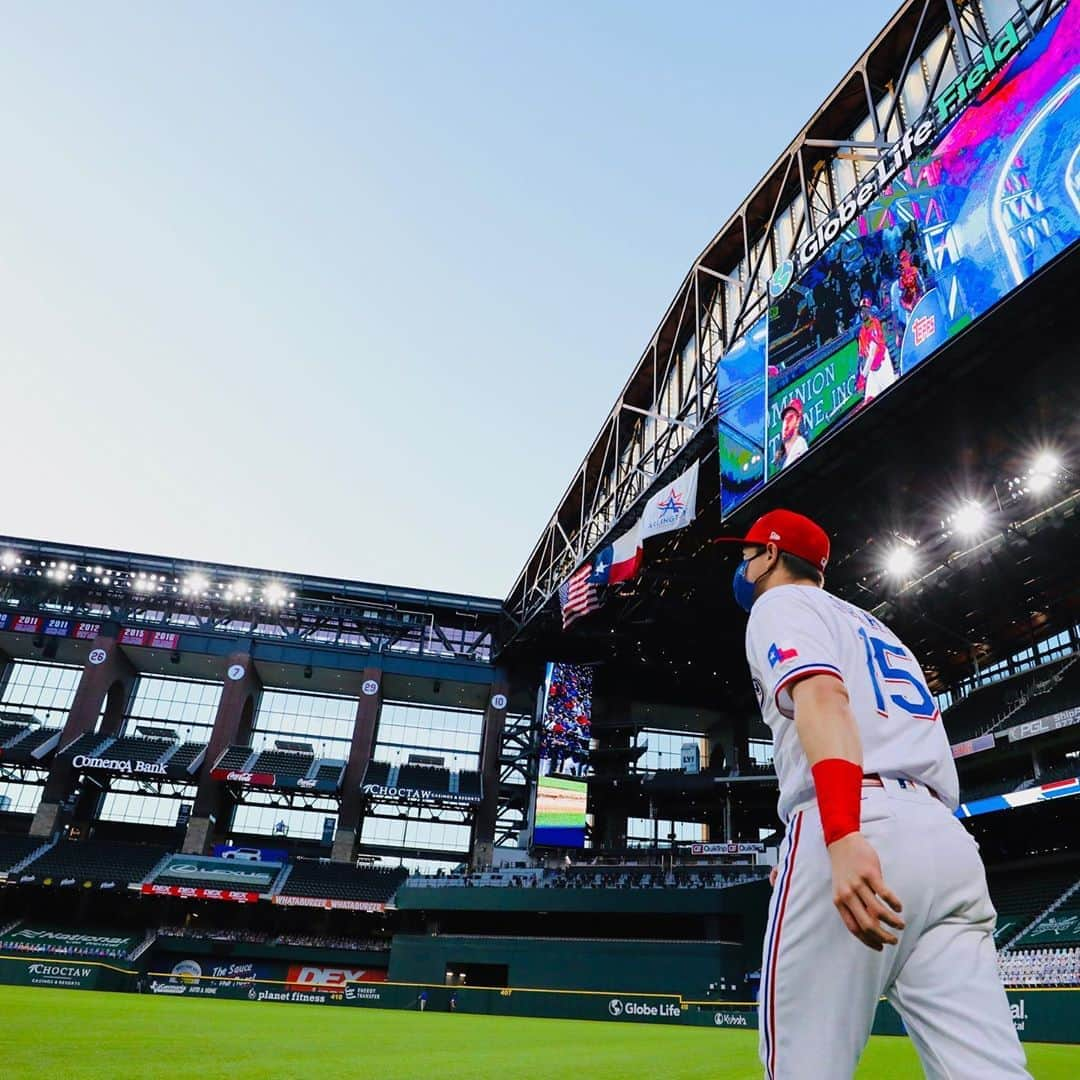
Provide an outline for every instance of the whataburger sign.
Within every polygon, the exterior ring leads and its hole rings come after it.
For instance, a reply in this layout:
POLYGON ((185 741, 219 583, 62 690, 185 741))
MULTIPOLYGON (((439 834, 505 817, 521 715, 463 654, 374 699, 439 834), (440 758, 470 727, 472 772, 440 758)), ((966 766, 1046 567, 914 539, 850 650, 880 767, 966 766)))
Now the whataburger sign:
POLYGON ((993 41, 972 57, 972 61, 934 100, 916 123, 882 153, 880 159, 865 178, 841 199, 837 207, 775 272, 770 287, 771 294, 778 297, 808 268, 869 205, 879 198, 887 184, 941 138, 952 121, 972 102, 982 86, 1031 41, 1030 28, 1023 14, 1018 13, 1002 28, 993 41))
POLYGON ((288 895, 276 895, 271 898, 273 903, 280 906, 295 907, 304 907, 328 909, 337 909, 367 912, 384 912, 386 905, 382 903, 341 899, 335 899, 288 895))

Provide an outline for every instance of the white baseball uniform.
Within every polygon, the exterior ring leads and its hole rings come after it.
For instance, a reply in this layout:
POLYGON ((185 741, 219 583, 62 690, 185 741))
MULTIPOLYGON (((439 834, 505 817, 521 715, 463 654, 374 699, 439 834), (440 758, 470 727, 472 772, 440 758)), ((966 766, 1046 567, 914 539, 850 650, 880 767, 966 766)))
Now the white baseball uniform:
POLYGON ((952 813, 958 802, 958 777, 940 715, 917 661, 898 638, 877 618, 812 585, 784 585, 767 590, 753 604, 746 634, 747 657, 762 713, 774 736, 774 759, 780 787, 779 811, 786 826, 764 944, 759 1013, 759 1049, 768 1080, 833 1080, 851 1077, 869 1035, 879 999, 884 994, 901 1014, 928 1077, 943 1080, 993 1080, 1029 1077, 998 972, 992 935, 996 920, 976 842, 952 813), (884 787, 863 786, 860 828, 880 856, 885 882, 902 899, 905 924, 898 946, 873 951, 848 932, 832 902, 832 878, 810 769, 795 726, 792 686, 815 673, 843 679, 862 741, 864 775, 880 775, 884 787))

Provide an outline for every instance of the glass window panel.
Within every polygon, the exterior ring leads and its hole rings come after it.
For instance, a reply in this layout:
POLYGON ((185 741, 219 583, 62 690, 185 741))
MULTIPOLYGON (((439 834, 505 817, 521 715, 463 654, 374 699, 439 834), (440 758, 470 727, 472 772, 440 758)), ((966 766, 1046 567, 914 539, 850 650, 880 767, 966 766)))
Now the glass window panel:
POLYGON ((345 696, 316 694, 277 689, 265 689, 262 694, 253 727, 252 746, 257 749, 272 747, 275 740, 281 738, 311 743, 318 755, 339 758, 348 758, 359 699, 345 696))
POLYGON ((222 690, 221 683, 142 675, 138 680, 133 698, 128 709, 125 734, 135 734, 139 724, 157 724, 175 728, 183 741, 208 742, 214 723, 222 690))
MULTIPOLYGON (((82 672, 80 667, 43 662, 17 660, 12 662, 7 682, 0 697, 0 706, 11 711, 31 713, 45 727, 62 728, 66 722, 82 672)), ((34 813, 40 802, 43 788, 40 784, 6 781, 0 783, 0 812, 34 813)))
POLYGON ((482 711, 441 708, 396 702, 384 702, 379 722, 374 758, 397 765, 407 762, 410 753, 425 753, 443 757, 447 767, 453 770, 478 770, 483 727, 482 711))
POLYGON ((674 732, 666 730, 644 729, 639 737, 638 744, 647 740, 648 748, 639 760, 638 768, 649 772, 660 769, 681 769, 683 743, 694 742, 699 745, 701 769, 706 768, 708 761, 708 742, 698 732, 674 732))

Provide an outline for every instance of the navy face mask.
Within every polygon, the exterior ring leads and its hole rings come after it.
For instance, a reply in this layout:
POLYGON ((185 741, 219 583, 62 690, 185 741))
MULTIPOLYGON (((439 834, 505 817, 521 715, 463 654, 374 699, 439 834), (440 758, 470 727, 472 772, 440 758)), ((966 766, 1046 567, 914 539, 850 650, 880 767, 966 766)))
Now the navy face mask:
POLYGON ((750 562, 767 552, 760 552, 740 562, 734 573, 733 580, 733 591, 735 599, 739 606, 749 613, 755 600, 755 588, 757 583, 748 580, 747 573, 750 562))

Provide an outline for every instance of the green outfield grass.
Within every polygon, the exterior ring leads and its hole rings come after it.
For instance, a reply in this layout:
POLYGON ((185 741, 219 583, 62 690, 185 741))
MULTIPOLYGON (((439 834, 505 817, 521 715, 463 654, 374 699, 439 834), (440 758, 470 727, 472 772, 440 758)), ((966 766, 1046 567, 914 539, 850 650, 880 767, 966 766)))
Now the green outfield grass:
MULTIPOLYGON (((256 1080, 369 1076, 384 1080, 522 1080, 569 1073, 593 1080, 717 1080, 760 1080, 755 1033, 657 1025, 455 1015, 344 1007, 160 998, 115 993, 0 987, 0 1069, 6 1080, 41 1076, 98 1080, 133 1077, 256 1080)), ((860 1080, 905 1080, 922 1076, 909 1041, 897 1038, 874 1038, 857 1075, 860 1080)), ((1036 1080, 1064 1080, 1080 1075, 1080 1047, 1028 1044, 1029 1063, 1036 1080)))
POLYGON ((537 815, 536 824, 542 827, 573 827, 582 825, 583 814, 576 811, 561 812, 557 811, 546 811, 537 815))

